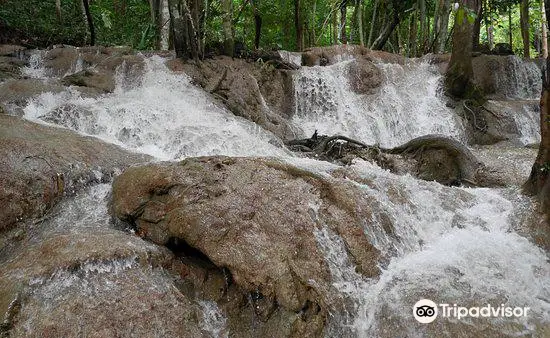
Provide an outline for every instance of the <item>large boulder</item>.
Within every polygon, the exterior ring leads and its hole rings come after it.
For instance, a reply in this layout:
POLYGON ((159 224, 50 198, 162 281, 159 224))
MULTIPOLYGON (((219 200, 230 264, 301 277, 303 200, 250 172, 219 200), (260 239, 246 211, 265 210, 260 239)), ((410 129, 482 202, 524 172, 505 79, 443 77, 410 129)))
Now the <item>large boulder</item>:
POLYGON ((13 227, 18 221, 41 216, 63 196, 73 194, 81 188, 93 182, 109 181, 116 172, 130 165, 147 161, 149 157, 128 152, 116 146, 105 143, 95 138, 82 136, 68 130, 40 125, 12 116, 0 114, 0 203, 3 207, 0 211, 0 231, 13 227))
POLYGON ((508 99, 536 99, 540 97, 542 84, 541 77, 541 72, 538 66, 533 62, 529 60, 523 60, 513 55, 508 56, 490 55, 481 55, 472 59, 474 74, 474 81, 483 91, 488 98, 497 100, 508 99))
POLYGON ((282 139, 290 139, 295 138, 297 132, 288 120, 294 112, 293 98, 294 94, 292 75, 291 71, 277 69, 271 65, 258 62, 251 62, 241 59, 232 59, 228 57, 216 57, 218 58, 205 60, 199 63, 185 63, 178 59, 167 62, 167 67, 176 72, 184 72, 190 76, 193 82, 198 85, 218 99, 234 114, 252 121, 282 139))
POLYGON ((130 168, 116 178, 113 184, 112 211, 119 218, 133 224, 141 236, 161 245, 179 245, 199 252, 216 266, 228 269, 232 281, 241 289, 263 300, 263 321, 280 320, 280 312, 286 313, 283 318, 292 318, 291 324, 279 326, 289 328, 288 336, 301 336, 307 332, 314 336, 321 334, 329 309, 338 305, 330 291, 332 287, 331 274, 318 238, 325 231, 340 237, 357 272, 372 278, 378 274, 377 261, 380 253, 369 241, 363 225, 365 220, 373 217, 369 204, 359 188, 343 177, 325 178, 275 160, 246 158, 205 157, 188 159, 178 163, 164 163, 130 168))
POLYGON ((303 53, 302 60, 302 66, 322 66, 331 65, 340 62, 349 60, 362 59, 375 62, 388 63, 405 64, 405 59, 403 56, 383 51, 371 50, 365 47, 354 45, 344 45, 338 45, 323 47, 315 47, 308 49, 303 53))
POLYGON ((351 89, 358 94, 374 94, 378 88, 382 85, 382 73, 378 67, 372 62, 361 58, 350 63, 348 67, 348 77, 351 89))
POLYGON ((12 79, 0 84, 0 108, 3 108, 4 112, 16 115, 21 115, 23 114, 22 110, 27 104, 32 97, 45 93, 59 93, 66 89, 59 83, 55 81, 45 81, 38 79, 12 79))
POLYGON ((112 73, 100 72, 92 70, 84 70, 79 72, 66 76, 62 79, 62 83, 69 86, 72 85, 84 87, 88 87, 97 89, 103 92, 113 92, 115 88, 115 82, 114 77, 112 73))
POLYGON ((121 231, 107 228, 102 225, 88 224, 77 231, 50 232, 27 241, 8 255, 9 260, 3 262, 0 272, 0 310, 4 320, 0 326, 0 336, 6 334, 11 337, 49 337, 72 336, 80 334, 90 337, 136 336, 143 337, 163 336, 178 337, 198 337, 201 333, 198 321, 200 312, 189 299, 175 288, 171 280, 163 271, 163 267, 170 267, 173 256, 168 250, 142 241, 137 237, 121 231))

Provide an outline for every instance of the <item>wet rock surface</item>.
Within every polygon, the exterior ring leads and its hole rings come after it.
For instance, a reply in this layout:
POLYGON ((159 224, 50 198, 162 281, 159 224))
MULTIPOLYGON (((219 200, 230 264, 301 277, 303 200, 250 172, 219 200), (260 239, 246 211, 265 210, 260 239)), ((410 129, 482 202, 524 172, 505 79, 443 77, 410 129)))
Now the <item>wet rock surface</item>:
POLYGON ((38 79, 10 79, 0 85, 0 107, 3 107, 4 112, 16 115, 23 115, 23 109, 32 97, 45 93, 59 93, 66 89, 58 81, 45 81, 38 79))
POLYGON ((290 71, 276 69, 271 65, 260 62, 252 62, 240 59, 233 59, 226 57, 219 57, 195 64, 191 63, 184 63, 179 60, 172 60, 167 62, 167 66, 174 71, 182 71, 189 75, 194 83, 206 90, 219 100, 234 114, 245 118, 261 126, 282 139, 290 139, 295 137, 296 132, 288 121, 294 112, 293 98, 294 94, 291 75, 290 71))
POLYGON ((367 276, 375 276, 379 272, 376 264, 378 253, 366 237, 365 230, 358 226, 371 212, 366 205, 357 205, 362 196, 358 188, 341 180, 337 185, 327 179, 274 160, 245 158, 205 157, 188 159, 177 164, 158 164, 128 169, 114 181, 112 209, 116 217, 134 224, 140 236, 164 246, 174 239, 199 251, 217 266, 229 270, 233 283, 248 292, 255 292, 266 306, 265 321, 270 321, 278 306, 283 313, 294 313, 291 336, 297 336, 300 332, 321 332, 331 302, 330 273, 314 235, 325 228, 340 235, 358 271, 367 276), (295 316, 303 310, 310 315, 295 316), (299 327, 308 327, 305 331, 299 327))
POLYGON ((0 115, 0 202, 3 206, 0 212, 0 230, 10 228, 20 221, 41 216, 64 196, 69 195, 90 184, 110 180, 115 172, 132 164, 148 161, 147 156, 130 153, 118 147, 91 137, 84 137, 68 130, 40 125, 11 116, 0 115))
POLYGON ((130 336, 149 337, 153 336, 196 337, 200 335, 199 312, 189 299, 175 288, 170 277, 163 268, 170 266, 173 256, 167 249, 146 243, 137 237, 122 231, 107 228, 103 225, 87 224, 79 229, 53 231, 46 234, 38 232, 21 243, 18 248, 2 256, 2 270, 0 274, 0 313, 5 314, 0 332, 8 333, 8 337, 52 337, 82 335, 91 337, 130 336))
POLYGON ((486 96, 490 99, 502 100, 503 99, 537 99, 540 97, 542 82, 540 69, 535 63, 529 60, 522 60, 516 56, 482 55, 472 59, 474 71, 474 81, 483 91, 486 96))

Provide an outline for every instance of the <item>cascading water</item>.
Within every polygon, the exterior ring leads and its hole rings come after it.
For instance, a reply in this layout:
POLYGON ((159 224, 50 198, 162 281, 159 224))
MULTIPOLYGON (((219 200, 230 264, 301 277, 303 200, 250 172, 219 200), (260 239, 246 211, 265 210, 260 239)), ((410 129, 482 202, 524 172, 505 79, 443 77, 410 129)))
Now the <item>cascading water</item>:
MULTIPOLYGON (((330 268, 335 292, 348 301, 345 313, 330 313, 326 336, 385 337, 458 336, 470 326, 482 325, 496 336, 519 332, 536 335, 541 325, 550 323, 550 262, 542 250, 514 231, 523 222, 531 202, 512 190, 450 188, 404 176, 394 175, 370 163, 358 161, 351 168, 371 184, 357 184, 373 201, 373 218, 364 220, 365 233, 382 253, 380 278, 368 279, 355 272, 341 238, 325 229, 320 229, 314 234, 330 268), (422 326, 412 318, 412 305, 421 298, 465 306, 501 305, 530 307, 531 316, 512 320, 495 318, 482 321, 472 317, 459 323, 453 319, 445 319, 432 326, 422 326), (390 233, 383 226, 389 220, 393 227, 390 233)), ((140 83, 132 87, 120 86, 124 80, 121 76, 115 93, 93 98, 83 98, 71 90, 58 94, 43 94, 31 101, 24 111, 26 119, 59 125, 162 159, 173 160, 192 156, 218 154, 241 156, 274 156, 325 175, 336 166, 327 163, 294 158, 279 146, 276 138, 252 123, 235 117, 215 104, 205 93, 191 85, 187 76, 170 73, 157 56, 146 60, 146 70, 140 83)), ((398 145, 420 135, 438 133, 459 139, 463 138, 462 125, 437 95, 438 76, 428 64, 398 65, 379 65, 385 75, 385 82, 377 95, 359 95, 352 93, 344 76, 347 61, 328 67, 303 68, 296 75, 296 114, 293 121, 307 135, 318 129, 320 133, 332 134, 339 133, 370 143, 377 143, 386 147, 398 145)), ((104 185, 93 188, 68 204, 65 212, 54 217, 51 224, 61 224, 69 230, 79 226, 78 208, 86 208, 89 218, 85 223, 107 223, 108 218, 105 197, 109 189, 104 185)), ((215 304, 203 301, 203 328, 214 336, 227 335, 224 315, 215 304)), ((40 289, 40 296, 57 284, 49 283, 40 289)), ((58 284, 74 285, 60 276, 58 284)), ((159 288, 166 282, 159 276, 159 288)), ((95 277, 90 283, 101 282, 95 277)))
POLYGON ((412 63, 407 65, 391 64, 381 64, 377 65, 382 71, 384 78, 382 86, 377 93, 370 95, 357 95, 351 89, 346 75, 352 60, 325 67, 304 67, 295 74, 295 90, 296 110, 293 121, 308 137, 317 129, 320 134, 340 134, 360 140, 368 144, 377 143, 384 147, 391 147, 403 144, 413 138, 428 134, 443 134, 459 140, 465 140, 463 127, 460 120, 437 94, 441 77, 433 66, 426 63, 412 63))
POLYGON ((139 85, 125 90, 123 73, 119 74, 117 81, 117 89, 113 95, 107 95, 96 98, 82 98, 79 92, 70 90, 58 94, 46 93, 35 98, 24 110, 26 118, 34 121, 50 123, 64 126, 85 134, 96 136, 108 142, 117 144, 132 150, 148 154, 160 159, 178 159, 191 156, 222 154, 232 156, 273 154, 281 157, 285 152, 277 147, 278 143, 275 138, 256 125, 228 113, 219 107, 201 90, 191 85, 188 76, 173 74, 164 66, 161 57, 153 57, 145 60, 147 69, 139 85))

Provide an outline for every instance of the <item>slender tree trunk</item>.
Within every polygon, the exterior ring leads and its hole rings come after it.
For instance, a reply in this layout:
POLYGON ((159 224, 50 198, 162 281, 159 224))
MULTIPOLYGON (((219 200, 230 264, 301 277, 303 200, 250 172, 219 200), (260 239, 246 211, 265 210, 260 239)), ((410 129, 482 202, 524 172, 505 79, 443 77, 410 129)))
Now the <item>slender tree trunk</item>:
MULTIPOLYGON (((550 173, 550 84, 550 75, 549 71, 550 63, 550 58, 547 56, 545 69, 543 72, 543 83, 540 104, 540 121, 541 141, 537 157, 531 171, 530 177, 523 187, 525 193, 537 196, 541 203, 542 211, 544 211, 548 218, 548 208, 550 205, 550 184, 548 184, 548 177, 550 173)), ((550 18, 550 0, 545 0, 544 12, 547 22, 550 18)))
POLYGON ((338 30, 337 11, 334 11, 332 15, 332 34, 333 44, 336 45, 338 44, 338 30))
POLYGON ((62 17, 61 4, 61 0, 56 0, 56 13, 59 21, 62 21, 62 17))
POLYGON ((541 0, 541 10, 542 16, 541 20, 542 42, 542 55, 544 58, 548 58, 548 46, 547 27, 547 23, 545 15, 545 2, 541 0))
POLYGON ((427 27, 426 8, 426 4, 425 0, 418 0, 418 6, 420 23, 419 46, 417 53, 417 57, 421 55, 425 52, 427 27))
POLYGON ((372 41, 374 32, 375 22, 377 19, 377 12, 379 5, 379 1, 381 0, 375 0, 374 4, 372 17, 371 20, 369 34, 368 38, 367 45, 370 46, 372 45, 372 41))
POLYGON ((316 18, 317 12, 316 14, 317 4, 317 0, 314 0, 312 12, 311 23, 312 23, 311 32, 312 37, 311 42, 312 40, 312 45, 314 45, 317 38, 316 35, 316 18))
POLYGON ((347 33, 346 29, 347 19, 347 4, 348 0, 342 0, 340 6, 340 25, 339 29, 340 41, 344 44, 348 43, 347 42, 347 33))
POLYGON ((472 57, 473 37, 473 25, 468 17, 468 13, 476 10, 479 0, 460 0, 459 7, 455 16, 455 21, 453 29, 452 53, 447 72, 445 75, 445 85, 448 93, 457 98, 465 98, 473 93, 474 86, 472 81, 473 77, 472 57))
POLYGON ((303 43, 303 27, 301 13, 301 7, 300 0, 294 0, 295 12, 295 18, 296 42, 296 48, 298 51, 302 51, 304 46, 303 43))
POLYGON ((387 21, 385 25, 377 39, 373 43, 370 48, 374 50, 381 50, 384 46, 389 38, 391 34, 398 25, 400 21, 397 11, 394 8, 392 11, 392 16, 391 20, 387 21))
POLYGON ((513 49, 513 43, 512 24, 512 5, 509 5, 508 12, 508 25, 509 31, 508 29, 509 37, 509 44, 511 49, 513 49))
POLYGON ((90 45, 93 46, 95 45, 95 40, 96 40, 94 24, 92 16, 90 11, 89 4, 89 0, 82 0, 82 2, 84 10, 88 25, 90 33, 90 45))
POLYGON ((417 29, 417 14, 416 3, 415 6, 415 10, 411 13, 410 17, 409 38, 409 57, 416 57, 417 51, 417 38, 418 34, 417 29))
POLYGON ((222 22, 224 41, 224 54, 233 57, 234 53, 234 43, 233 24, 232 26, 233 18, 233 0, 221 0, 222 14, 222 22))
MULTIPOLYGON (((261 39, 262 17, 259 10, 260 2, 260 0, 250 0, 254 16, 255 32, 254 47, 256 50, 259 49, 261 39)), ((231 1, 233 0, 228 0, 231 1)))
POLYGON ((169 4, 169 11, 172 30, 172 34, 173 46, 175 50, 177 58, 188 58, 188 47, 186 39, 187 33, 187 27, 183 18, 182 17, 178 8, 179 0, 168 0, 169 4))
POLYGON ((359 38, 359 42, 361 46, 364 46, 364 39, 363 20, 363 16, 362 11, 363 1, 361 0, 356 0, 356 7, 357 11, 356 20, 357 27, 359 38))
POLYGON ((201 58, 203 54, 202 42, 200 38, 202 34, 204 27, 203 5, 202 0, 169 0, 169 9, 171 21, 172 34, 173 45, 175 49, 177 57, 185 59, 192 58, 196 60, 201 58))
POLYGON ((523 50, 525 58, 530 58, 530 45, 529 22, 529 0, 522 0, 520 7, 520 15, 521 29, 523 44, 523 50))
POLYGON ((485 17, 485 21, 486 33, 488 42, 488 46, 489 50, 492 50, 494 46, 494 41, 493 32, 494 28, 493 27, 491 10, 490 9, 488 0, 484 0, 484 10, 487 14, 485 17))
POLYGON ((473 32, 473 50, 478 52, 480 44, 480 39, 481 21, 483 17, 483 11, 484 9, 481 1, 478 1, 476 11, 475 10, 476 16, 474 21, 473 32))
POLYGON ((444 52, 445 50, 447 38, 450 11, 451 9, 450 0, 439 0, 439 15, 437 29, 434 33, 436 37, 434 43, 434 52, 437 53, 444 52))

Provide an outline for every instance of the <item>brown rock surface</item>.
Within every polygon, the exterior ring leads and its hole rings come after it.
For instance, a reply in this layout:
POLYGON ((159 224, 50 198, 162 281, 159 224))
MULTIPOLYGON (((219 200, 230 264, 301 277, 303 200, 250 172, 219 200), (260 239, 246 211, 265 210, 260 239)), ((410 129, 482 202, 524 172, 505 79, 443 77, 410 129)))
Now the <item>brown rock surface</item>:
MULTIPOLYGON (((198 250, 217 266, 228 269, 235 284, 246 291, 260 294, 268 308, 297 313, 301 311, 312 312, 300 321, 294 322, 293 332, 297 337, 299 332, 316 332, 323 327, 329 306, 337 306, 331 294, 331 276, 322 250, 318 245, 315 234, 323 229, 333 232, 342 238, 356 270, 367 276, 378 275, 377 261, 379 253, 369 241, 361 224, 372 215, 365 203, 363 195, 357 187, 343 179, 327 179, 274 160, 245 158, 206 157, 188 159, 180 163, 151 165, 130 168, 114 180, 112 210, 118 218, 134 223, 140 235, 164 246, 174 239, 198 250)), ((269 319, 274 310, 266 310, 269 319)))
POLYGON ((168 61, 167 66, 174 71, 183 71, 191 77, 193 82, 212 94, 218 99, 234 114, 254 122, 282 139, 293 139, 296 134, 288 120, 294 112, 293 99, 294 95, 291 71, 275 69, 272 65, 238 59, 233 59, 226 57, 220 57, 213 59, 208 59, 198 63, 185 63, 177 59, 168 61))
POLYGON ((61 233, 50 233, 34 242, 28 241, 3 262, 0 274, 0 313, 5 316, 0 332, 9 332, 9 337, 53 337, 82 335, 92 337, 134 336, 145 337, 159 336, 182 337, 198 337, 200 333, 197 310, 188 298, 177 290, 161 268, 170 264, 173 255, 167 250, 145 242, 136 237, 124 232, 97 226, 90 231, 83 228, 78 231, 65 231, 61 233))
POLYGON ((133 164, 147 161, 148 157, 127 152, 118 147, 91 137, 84 137, 68 130, 40 125, 11 116, 0 115, 0 203, 3 207, 0 211, 0 230, 12 227, 16 222, 35 217, 40 217, 64 195, 71 194, 90 183, 109 179, 118 170, 133 164))

